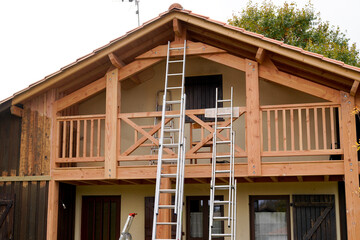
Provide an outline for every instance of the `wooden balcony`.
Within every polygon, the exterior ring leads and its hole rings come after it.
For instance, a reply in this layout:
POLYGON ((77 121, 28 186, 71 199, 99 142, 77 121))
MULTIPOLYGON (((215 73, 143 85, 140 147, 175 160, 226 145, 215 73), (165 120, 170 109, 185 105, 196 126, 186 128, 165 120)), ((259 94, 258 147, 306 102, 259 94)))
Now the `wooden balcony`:
MULTIPOLYGON (((320 162, 316 156, 320 156, 321 161, 328 162, 332 156, 337 156, 340 160, 343 153, 340 142, 341 120, 339 116, 340 105, 329 103, 316 103, 312 104, 300 104, 269 106, 260 106, 260 133, 261 157, 264 165, 266 158, 274 158, 273 162, 283 163, 292 161, 292 157, 300 157, 305 156, 307 162, 320 162)), ((82 116, 67 116, 57 117, 56 124, 56 169, 87 168, 103 169, 105 158, 105 115, 84 115, 82 116)), ((139 112, 135 113, 119 113, 117 119, 117 132, 115 132, 117 141, 116 145, 117 167, 152 167, 156 164, 159 141, 161 112, 139 112)), ((186 124, 185 133, 186 137, 191 139, 192 144, 188 144, 186 155, 186 164, 209 165, 212 156, 211 146, 214 129, 213 123, 204 121, 198 116, 205 114, 205 109, 187 110, 186 115, 191 122, 186 124), (192 128, 189 124, 196 124, 197 128, 192 128)), ((239 107, 239 116, 233 119, 235 130, 244 134, 237 134, 235 150, 235 163, 243 166, 247 164, 248 153, 246 149, 246 137, 251 137, 246 134, 246 108, 239 107)), ((221 140, 229 140, 229 133, 225 130, 219 130, 218 135, 221 140)), ((174 150, 167 147, 165 157, 175 156, 174 150)), ((221 126, 226 126, 230 125, 230 120, 220 121, 221 126)), ((180 112, 172 110, 169 114, 174 115, 180 112)), ((168 117, 165 122, 172 121, 168 117)))

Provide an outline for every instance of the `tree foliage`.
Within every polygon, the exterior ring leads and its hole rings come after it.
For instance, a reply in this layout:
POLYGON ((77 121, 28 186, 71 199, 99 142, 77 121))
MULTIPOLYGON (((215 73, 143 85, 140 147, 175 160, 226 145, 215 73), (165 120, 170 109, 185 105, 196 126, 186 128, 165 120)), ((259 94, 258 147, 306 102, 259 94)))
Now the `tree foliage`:
POLYGON ((232 18, 228 20, 229 24, 243 28, 250 31, 265 35, 267 37, 282 41, 288 44, 300 47, 306 50, 324 55, 324 56, 342 61, 350 65, 356 66, 360 66, 359 52, 356 47, 355 43, 351 44, 350 39, 346 37, 346 34, 341 31, 339 27, 334 27, 327 21, 322 21, 320 17, 320 13, 316 13, 311 1, 301 9, 297 8, 296 2, 290 3, 285 2, 282 7, 275 6, 271 1, 265 0, 261 5, 255 4, 250 0, 247 4, 246 8, 237 14, 233 14, 232 18))

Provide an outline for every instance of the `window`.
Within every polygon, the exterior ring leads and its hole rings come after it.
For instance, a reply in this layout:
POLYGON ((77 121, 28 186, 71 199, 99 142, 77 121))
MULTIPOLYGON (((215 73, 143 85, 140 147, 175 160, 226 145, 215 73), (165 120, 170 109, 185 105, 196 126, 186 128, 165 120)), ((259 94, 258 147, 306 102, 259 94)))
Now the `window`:
MULTIPOLYGON (((185 82, 186 104, 186 109, 196 109, 215 108, 215 102, 216 88, 218 88, 218 98, 221 99, 223 98, 222 87, 222 75, 210 75, 208 76, 204 76, 186 77, 185 82)), ((206 118, 203 115, 197 117, 205 121, 213 121, 212 119, 206 118)), ((188 117, 185 122, 192 122, 188 117)), ((218 107, 222 107, 222 103, 220 103, 218 107)))
POLYGON ((81 237, 82 240, 118 240, 120 236, 120 196, 83 196, 82 201, 82 214, 81 237))
POLYGON ((250 223, 251 239, 254 240, 286 240, 290 239, 291 234, 290 227, 289 196, 250 196, 250 223))
MULTIPOLYGON (((187 210, 186 221, 187 221, 186 226, 186 232, 187 240, 199 240, 208 239, 209 231, 209 210, 210 200, 209 196, 188 196, 187 199, 187 207, 186 212, 187 210)), ((214 221, 214 232, 222 233, 224 228, 222 221, 214 221)), ((223 206, 215 206, 214 216, 224 216, 223 206)), ((215 200, 223 200, 223 196, 216 196, 215 200)), ((222 238, 215 238, 218 239, 224 239, 222 238)))

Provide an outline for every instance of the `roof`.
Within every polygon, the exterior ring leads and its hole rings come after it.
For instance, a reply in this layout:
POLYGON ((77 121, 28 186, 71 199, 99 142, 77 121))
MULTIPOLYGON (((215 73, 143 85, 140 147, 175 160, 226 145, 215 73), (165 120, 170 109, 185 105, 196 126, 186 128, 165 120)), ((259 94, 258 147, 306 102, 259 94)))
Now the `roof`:
MULTIPOLYGON (((13 99, 17 98, 15 104, 20 102, 33 94, 31 93, 27 96, 21 96, 42 85, 46 85, 49 80, 60 76, 74 67, 94 58, 104 51, 113 51, 117 49, 112 49, 115 45, 126 40, 136 34, 141 35, 139 33, 150 27, 156 23, 168 17, 170 18, 177 18, 191 25, 203 25, 210 24, 212 28, 215 27, 220 27, 226 31, 227 37, 236 39, 238 36, 249 42, 246 44, 252 44, 277 53, 287 55, 289 51, 293 53, 293 56, 296 61, 302 62, 319 67, 320 62, 328 65, 322 67, 335 74, 343 75, 351 79, 360 81, 360 68, 346 64, 343 62, 325 57, 322 55, 310 52, 300 48, 286 44, 280 41, 268 38, 260 34, 254 33, 241 28, 229 25, 223 22, 218 21, 202 15, 194 13, 192 11, 183 9, 180 4, 172 4, 168 10, 160 14, 156 17, 144 23, 140 26, 127 32, 126 34, 111 41, 107 44, 96 49, 92 52, 63 67, 57 71, 30 85, 26 88, 14 94, 13 99)), ((4 99, 0 104, 8 100, 10 99, 4 99)))

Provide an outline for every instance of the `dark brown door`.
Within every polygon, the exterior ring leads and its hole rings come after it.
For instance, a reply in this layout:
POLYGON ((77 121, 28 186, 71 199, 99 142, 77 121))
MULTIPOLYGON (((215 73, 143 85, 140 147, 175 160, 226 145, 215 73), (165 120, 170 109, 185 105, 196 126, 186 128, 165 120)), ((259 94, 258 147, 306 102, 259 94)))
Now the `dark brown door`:
POLYGON ((76 190, 76 186, 63 183, 59 183, 59 195, 58 218, 58 235, 57 240, 74 240, 75 215, 75 208, 76 190))
POLYGON ((13 233, 14 225, 14 199, 15 199, 13 195, 0 194, 0 239, 13 239, 14 231, 13 233))
POLYGON ((293 195, 293 208, 294 230, 294 240, 320 240, 325 239, 330 240, 334 240, 337 238, 336 233, 336 225, 335 210, 334 203, 335 199, 334 195, 293 195))
POLYGON ((120 236, 120 209, 121 205, 120 196, 83 196, 82 201, 82 213, 81 236, 81 240, 118 240, 120 236))
MULTIPOLYGON (((209 212, 210 208, 209 207, 210 203, 209 202, 210 196, 188 196, 186 206, 186 240, 205 240, 209 239, 209 212)), ((223 222, 214 222, 214 228, 217 233, 223 233, 224 229, 224 225, 223 222)), ((220 216, 224 216, 223 206, 218 206, 215 208, 214 215, 220 216)), ((223 196, 216 196, 215 199, 218 200, 223 200, 223 196)), ((224 239, 222 238, 212 238, 215 239, 224 239)))

